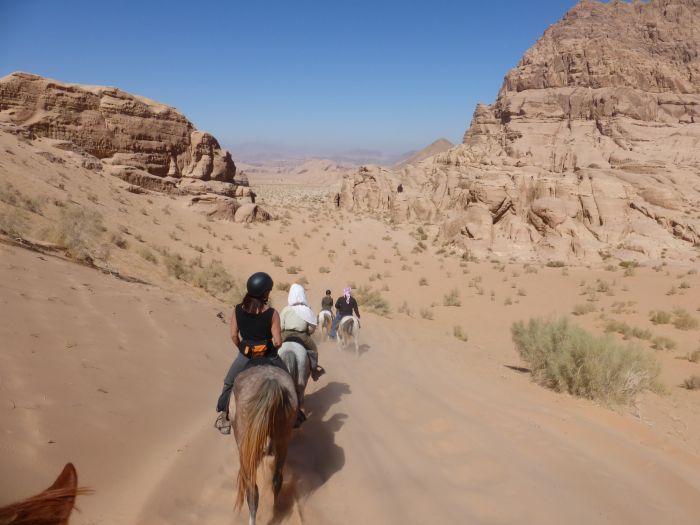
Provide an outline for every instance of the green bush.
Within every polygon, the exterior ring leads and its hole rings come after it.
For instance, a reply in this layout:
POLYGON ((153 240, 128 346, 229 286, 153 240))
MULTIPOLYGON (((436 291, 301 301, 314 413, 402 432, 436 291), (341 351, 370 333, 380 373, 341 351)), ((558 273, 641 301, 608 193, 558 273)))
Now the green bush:
POLYGON ((529 323, 517 322, 512 325, 511 331, 513 340, 523 360, 529 364, 533 377, 538 383, 557 391, 609 403, 627 403, 632 401, 639 392, 654 387, 660 371, 659 364, 653 356, 632 345, 620 346, 607 337, 599 338, 562 318, 557 320, 530 319, 529 323))

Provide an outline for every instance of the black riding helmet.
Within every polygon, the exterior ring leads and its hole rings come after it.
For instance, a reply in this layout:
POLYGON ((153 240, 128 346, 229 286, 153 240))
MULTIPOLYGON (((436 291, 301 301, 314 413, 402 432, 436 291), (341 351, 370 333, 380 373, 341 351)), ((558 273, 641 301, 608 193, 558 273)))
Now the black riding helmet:
POLYGON ((273 286, 273 281, 269 274, 262 272, 257 272, 252 275, 249 278, 246 285, 248 295, 255 298, 260 298, 264 297, 266 293, 272 290, 273 286))

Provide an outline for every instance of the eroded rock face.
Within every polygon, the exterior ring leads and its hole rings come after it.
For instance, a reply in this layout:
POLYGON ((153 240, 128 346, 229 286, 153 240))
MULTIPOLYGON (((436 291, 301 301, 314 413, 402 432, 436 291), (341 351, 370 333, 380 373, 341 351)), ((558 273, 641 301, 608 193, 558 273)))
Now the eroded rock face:
POLYGON ((107 164, 131 166, 157 176, 184 177, 242 184, 236 177, 236 168, 229 152, 222 149, 214 137, 207 133, 195 130, 191 122, 173 108, 114 88, 65 84, 28 73, 14 73, 0 79, 0 122, 9 122, 29 130, 38 136, 69 141, 107 164))
POLYGON ((404 185, 402 210, 431 209, 426 220, 439 222, 442 241, 477 253, 547 259, 597 260, 609 254, 622 258, 655 259, 661 256, 687 258, 698 254, 693 246, 700 242, 700 30, 700 3, 696 0, 652 0, 648 2, 611 2, 606 4, 585 0, 576 5, 560 22, 552 26, 506 77, 494 105, 478 105, 461 144, 416 166, 382 174, 382 181, 348 179, 343 191, 345 207, 377 208, 397 221, 419 217, 410 213, 397 213, 395 184, 404 185))

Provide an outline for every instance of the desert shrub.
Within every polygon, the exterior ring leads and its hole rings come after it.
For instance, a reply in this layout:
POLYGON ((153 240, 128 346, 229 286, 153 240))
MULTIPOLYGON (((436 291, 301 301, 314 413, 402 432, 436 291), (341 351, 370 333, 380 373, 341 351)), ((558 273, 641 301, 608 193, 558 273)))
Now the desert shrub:
POLYGON ((300 267, 296 266, 290 266, 286 268, 287 273, 293 275, 298 274, 301 269, 300 267))
POLYGON ((619 266, 626 269, 635 268, 639 266, 638 262, 634 261, 620 261, 619 266))
POLYGON ((690 288, 690 284, 686 281, 681 281, 680 285, 679 283, 679 288, 682 289, 688 289, 690 288))
POLYGON ((565 262, 564 261, 556 260, 551 260, 546 263, 547 268, 548 267, 555 268, 562 268, 566 266, 565 262))
POLYGON ((453 336, 458 339, 464 342, 468 342, 468 334, 464 333, 461 326, 457 325, 453 327, 453 336))
POLYGON ((96 211, 81 207, 71 206, 60 210, 60 215, 53 233, 53 238, 55 242, 65 248, 68 255, 73 258, 80 261, 90 261, 104 230, 102 215, 96 211))
POLYGON ((623 335, 624 339, 635 338, 645 340, 650 340, 652 337, 652 333, 648 330, 637 327, 634 327, 622 321, 613 320, 609 320, 605 327, 605 333, 614 332, 623 335))
POLYGON ((188 280, 190 270, 182 256, 180 254, 164 251, 162 255, 164 265, 168 274, 180 280, 188 280))
POLYGON ((527 294, 526 290, 523 288, 519 288, 517 292, 517 295, 521 297, 525 297, 527 294))
POLYGON ((20 211, 21 210, 9 209, 3 212, 0 212, 0 231, 5 234, 14 237, 22 237, 27 231, 27 223, 26 219, 20 211))
POLYGON ((700 349, 696 350, 689 354, 687 356, 688 361, 695 363, 696 363, 700 362, 700 349))
POLYGON ((399 306, 398 311, 400 313, 402 313, 410 317, 412 317, 412 312, 406 301, 402 301, 404 302, 399 306))
POLYGON ((128 243, 126 239, 121 235, 118 233, 114 232, 110 234, 110 242, 116 246, 121 249, 125 249, 128 247, 128 243))
POLYGON ((278 255, 274 255, 271 257, 271 261, 275 267, 282 267, 283 263, 283 262, 282 258, 278 255))
POLYGON ((657 325, 662 324, 667 324, 671 323, 672 318, 671 313, 661 310, 656 310, 651 312, 650 313, 650 320, 653 324, 657 325))
POLYGON ((684 387, 689 390, 700 390, 700 376, 694 375, 689 378, 686 379, 683 384, 684 387))
MULTIPOLYGON (((228 272, 221 261, 213 260, 210 263, 194 273, 192 277, 192 284, 207 291, 210 295, 224 299, 235 288, 239 289, 243 288, 235 282, 233 278, 228 272)), ((234 299, 242 300, 242 295, 234 299)))
POLYGON ((325 274, 330 273, 330 269, 328 267, 322 266, 318 269, 319 273, 325 274))
POLYGON ((453 306, 457 307, 461 306, 460 291, 456 288, 454 288, 444 296, 443 301, 443 306, 453 306))
POLYGON ((157 264, 158 262, 156 257, 148 248, 144 246, 140 246, 137 250, 137 253, 145 260, 154 264, 157 264))
POLYGON ((278 290, 288 292, 291 286, 291 284, 286 282, 277 282, 275 286, 278 290))
POLYGON ((572 314, 577 316, 584 315, 591 313, 596 311, 596 306, 589 302, 584 304, 576 304, 573 309, 572 314))
POLYGON ((517 322, 512 325, 511 331, 513 340, 522 358, 530 366, 533 377, 538 383, 557 391, 610 403, 629 403, 641 391, 655 387, 660 370, 659 364, 653 356, 633 345, 619 346, 608 337, 598 338, 563 318, 558 320, 530 319, 529 323, 517 322))
POLYGON ((690 314, 684 309, 680 308, 675 308, 673 312, 674 319, 673 317, 672 323, 674 327, 680 330, 686 330, 697 329, 700 324, 697 318, 694 317, 690 314))
POLYGON ((371 288, 365 285, 364 285, 355 290, 355 297, 359 305, 361 305, 363 309, 388 318, 391 312, 390 305, 382 295, 380 291, 371 288))
POLYGON ((428 286, 428 281, 426 277, 421 277, 419 281, 419 286, 428 286))
POLYGON ((434 318, 434 313, 432 309, 425 307, 420 309, 420 314, 421 318, 431 320, 435 319, 434 318))
POLYGON ((301 277, 297 279, 297 283, 303 286, 307 286, 309 283, 308 279, 304 276, 301 276, 301 277))
POLYGON ((676 348, 677 344, 675 341, 665 336, 657 336, 652 339, 651 344, 652 348, 656 350, 672 350, 676 348))

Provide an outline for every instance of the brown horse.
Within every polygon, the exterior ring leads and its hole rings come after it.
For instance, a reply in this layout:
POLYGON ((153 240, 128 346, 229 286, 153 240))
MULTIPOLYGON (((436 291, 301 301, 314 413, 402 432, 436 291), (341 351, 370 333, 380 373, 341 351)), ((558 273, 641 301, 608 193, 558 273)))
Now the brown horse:
POLYGON ((77 473, 72 463, 67 463, 55 482, 49 488, 34 496, 19 502, 0 508, 0 525, 67 525, 77 495, 91 493, 89 489, 77 488, 77 473))
POLYGON ((265 454, 274 455, 273 492, 276 500, 282 485, 282 470, 285 462, 292 431, 297 415, 298 403, 295 385, 289 373, 275 366, 259 365, 244 371, 236 379, 234 386, 234 393, 236 408, 233 424, 235 436, 239 451, 239 468, 236 507, 240 508, 245 497, 247 501, 250 515, 248 524, 255 525, 258 500, 257 469, 265 454))

